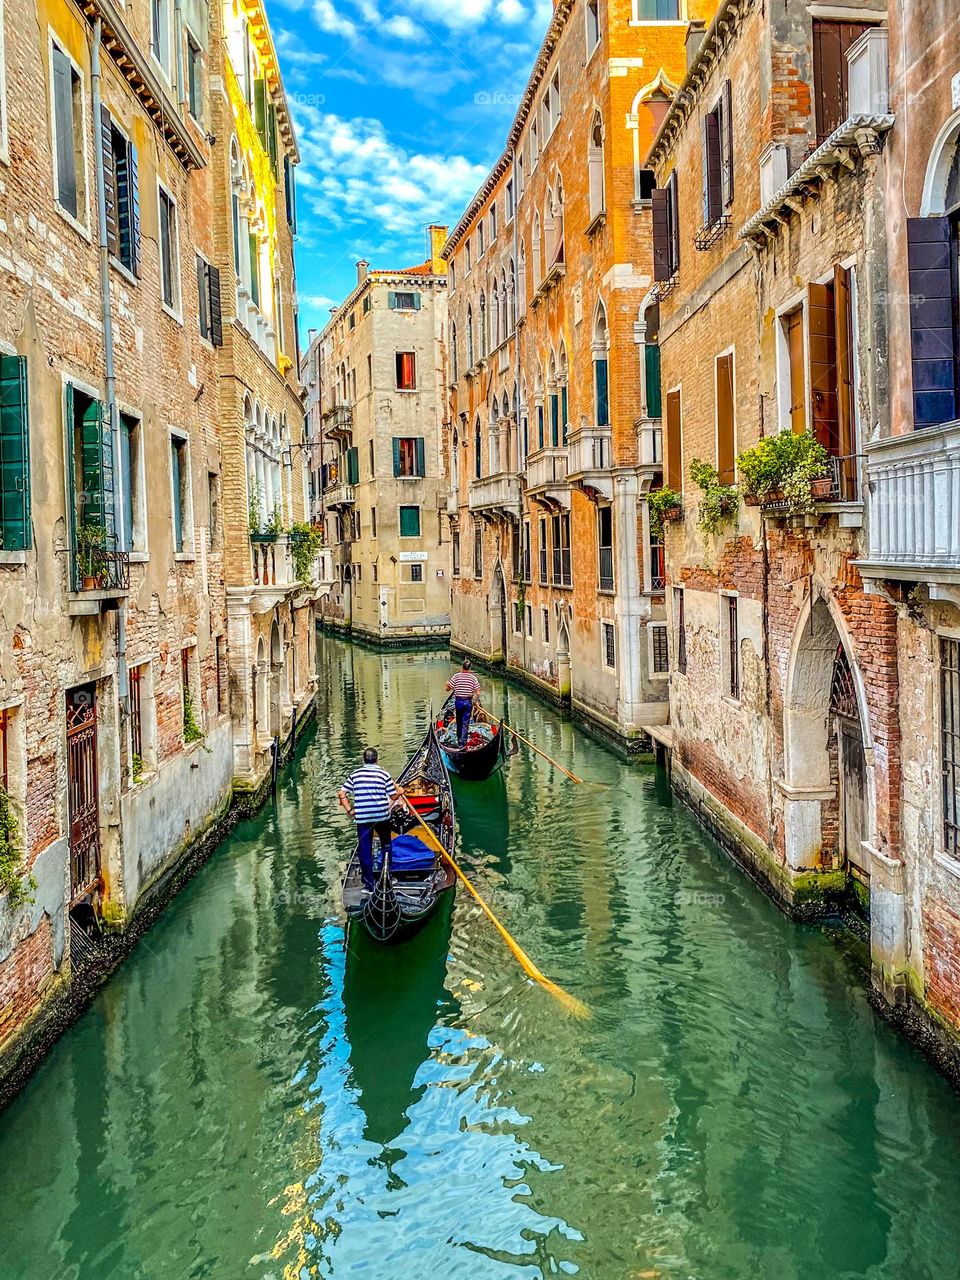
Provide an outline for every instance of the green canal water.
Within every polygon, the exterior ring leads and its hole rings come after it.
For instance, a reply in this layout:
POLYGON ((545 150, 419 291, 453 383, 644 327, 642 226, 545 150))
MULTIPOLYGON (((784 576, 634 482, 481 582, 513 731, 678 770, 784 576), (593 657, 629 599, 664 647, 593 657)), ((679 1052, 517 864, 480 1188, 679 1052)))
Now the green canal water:
POLYGON ((385 655, 322 640, 320 718, 283 779, 277 802, 227 840, 0 1119, 0 1276, 5 1280, 279 1280, 312 1276, 486 1280, 575 1275, 591 1280, 728 1280, 956 1277, 960 1272, 960 1098, 869 1009, 856 956, 821 929, 791 925, 700 831, 652 769, 623 763, 536 701, 495 681, 487 705, 506 708, 516 726, 599 786, 575 788, 536 758, 514 758, 503 777, 457 790, 463 860, 505 921, 547 973, 589 1002, 592 1021, 571 1020, 548 994, 524 981, 498 938, 465 897, 408 947, 382 952, 345 933, 338 915, 338 872, 350 835, 333 793, 368 739, 395 771, 422 734, 449 667, 441 655, 385 655))

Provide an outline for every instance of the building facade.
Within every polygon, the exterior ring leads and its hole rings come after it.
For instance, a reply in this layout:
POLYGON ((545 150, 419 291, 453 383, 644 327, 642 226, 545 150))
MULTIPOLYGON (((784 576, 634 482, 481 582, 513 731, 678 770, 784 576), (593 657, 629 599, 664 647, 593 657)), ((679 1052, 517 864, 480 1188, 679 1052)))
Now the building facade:
MULTIPOLYGON (((0 8, 0 599, 4 615, 0 671, 0 1076, 40 1012, 94 954, 104 931, 129 921, 180 859, 228 810, 240 761, 235 753, 228 592, 232 578, 228 463, 223 430, 237 333, 219 285, 234 253, 227 247, 231 208, 222 96, 229 69, 223 46, 224 13, 201 3, 74 6, 6 0, 0 8)), ((297 384, 288 361, 285 408, 292 430, 299 432, 297 384)), ((291 333, 291 272, 280 281, 291 333)), ((248 7, 252 31, 266 31, 262 9, 248 7)))
POLYGON ((662 552, 649 524, 645 495, 660 476, 660 402, 656 368, 646 352, 653 318, 643 311, 653 274, 649 179, 642 164, 713 4, 578 3, 558 3, 500 159, 454 230, 443 253, 450 265, 451 487, 449 506, 453 543, 452 641, 457 647, 515 670, 549 695, 565 701, 622 742, 638 746, 643 725, 667 719, 667 677, 662 552))
POLYGON ((442 446, 445 415, 447 296, 446 266, 438 254, 448 232, 446 227, 431 227, 431 257, 419 266, 399 271, 370 270, 366 262, 358 263, 358 284, 321 333, 311 340, 303 362, 309 405, 322 445, 312 458, 314 518, 323 523, 332 579, 319 605, 319 617, 326 624, 383 644, 447 638, 450 631, 450 547, 445 514, 447 484, 442 446))

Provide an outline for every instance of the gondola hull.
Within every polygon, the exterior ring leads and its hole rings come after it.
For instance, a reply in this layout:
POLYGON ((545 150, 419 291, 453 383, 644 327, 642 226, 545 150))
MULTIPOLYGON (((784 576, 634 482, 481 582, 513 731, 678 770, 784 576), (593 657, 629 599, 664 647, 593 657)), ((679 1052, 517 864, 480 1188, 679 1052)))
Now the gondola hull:
MULTIPOLYGON (((482 781, 488 779, 507 757, 506 737, 503 724, 501 721, 495 728, 492 738, 487 742, 473 748, 455 749, 441 744, 443 759, 448 770, 464 780, 473 781, 482 781)), ((452 706, 451 698, 440 712, 443 721, 452 706)))
MULTIPOLYGON (((343 882, 342 902, 349 921, 358 923, 376 941, 384 945, 397 945, 419 931, 445 898, 452 897, 457 878, 450 863, 437 855, 429 866, 414 871, 393 866, 390 855, 381 858, 374 889, 370 892, 364 891, 358 852, 355 848, 343 882)), ((398 784, 406 790, 419 791, 418 800, 429 802, 423 819, 443 847, 452 853, 455 836, 455 814, 451 783, 432 724, 423 742, 413 755, 398 779, 398 784)), ((407 832, 416 837, 417 824, 410 814, 399 813, 395 823, 399 834, 407 832)))

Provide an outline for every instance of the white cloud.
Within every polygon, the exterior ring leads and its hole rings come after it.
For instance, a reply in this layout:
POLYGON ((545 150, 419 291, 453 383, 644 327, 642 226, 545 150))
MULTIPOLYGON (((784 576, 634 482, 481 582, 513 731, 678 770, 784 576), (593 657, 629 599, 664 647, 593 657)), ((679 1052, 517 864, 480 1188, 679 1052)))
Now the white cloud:
POLYGON ((394 36, 399 39, 412 41, 426 38, 424 32, 407 15, 397 14, 386 20, 382 25, 381 29, 384 33, 394 36))
POLYGON ((357 27, 351 20, 344 16, 332 0, 314 0, 312 8, 313 17, 320 30, 330 34, 341 35, 348 39, 355 39, 358 33, 357 27))

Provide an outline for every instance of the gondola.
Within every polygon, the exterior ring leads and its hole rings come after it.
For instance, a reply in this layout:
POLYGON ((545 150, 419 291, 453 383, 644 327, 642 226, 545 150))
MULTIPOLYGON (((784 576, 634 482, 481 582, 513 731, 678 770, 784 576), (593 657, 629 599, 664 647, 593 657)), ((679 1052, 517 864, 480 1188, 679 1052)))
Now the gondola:
POLYGON ((482 781, 490 777, 495 770, 501 766, 508 756, 507 737, 503 721, 472 725, 470 737, 475 740, 464 749, 451 745, 455 740, 455 722, 454 699, 453 694, 442 707, 438 721, 438 730, 444 761, 448 769, 459 777, 471 781, 482 781))
MULTIPOLYGON (((396 944, 411 936, 427 921, 445 895, 452 894, 457 879, 451 866, 417 837, 418 823, 411 813, 399 807, 393 811, 392 825, 395 833, 390 854, 381 858, 377 881, 372 893, 363 889, 359 856, 355 848, 342 885, 342 903, 349 920, 359 920, 372 938, 383 944, 396 944)), ((409 801, 446 850, 452 853, 455 839, 455 813, 451 783, 432 721, 425 737, 397 779, 409 801)))

